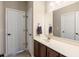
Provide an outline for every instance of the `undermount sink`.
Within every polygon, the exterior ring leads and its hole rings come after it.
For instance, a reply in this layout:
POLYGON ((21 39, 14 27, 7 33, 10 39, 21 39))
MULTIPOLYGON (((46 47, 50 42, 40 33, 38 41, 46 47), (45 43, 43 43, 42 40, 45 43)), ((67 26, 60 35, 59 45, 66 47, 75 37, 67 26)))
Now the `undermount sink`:
POLYGON ((42 39, 46 42, 48 42, 52 39, 48 37, 49 38, 46 38, 42 39))
POLYGON ((38 38, 46 42, 49 42, 51 40, 51 36, 49 35, 42 35, 37 37, 40 37, 38 38))
POLYGON ((49 42, 49 40, 47 39, 42 39, 46 42, 49 42))

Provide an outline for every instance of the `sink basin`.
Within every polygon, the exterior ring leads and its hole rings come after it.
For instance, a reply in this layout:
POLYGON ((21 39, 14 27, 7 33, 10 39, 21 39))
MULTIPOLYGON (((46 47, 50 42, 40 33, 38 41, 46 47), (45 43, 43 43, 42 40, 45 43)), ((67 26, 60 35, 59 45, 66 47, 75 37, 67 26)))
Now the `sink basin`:
POLYGON ((51 40, 50 36, 46 35, 44 36, 39 36, 39 39, 43 40, 45 42, 49 42, 51 40))
POLYGON ((51 40, 46 39, 42 39, 46 42, 49 42, 51 40))
POLYGON ((45 38, 47 39, 43 39, 43 41, 48 42, 52 39, 49 38, 45 38))
POLYGON ((46 36, 42 39, 46 42, 49 42, 51 40, 50 36, 46 36))

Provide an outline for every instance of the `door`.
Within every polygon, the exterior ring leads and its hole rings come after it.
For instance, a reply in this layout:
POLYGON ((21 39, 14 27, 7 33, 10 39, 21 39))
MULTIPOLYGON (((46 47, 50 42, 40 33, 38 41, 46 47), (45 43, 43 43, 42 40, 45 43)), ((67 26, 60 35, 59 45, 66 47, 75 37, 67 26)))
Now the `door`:
POLYGON ((61 37, 72 39, 74 39, 74 34, 75 36, 74 30, 75 32, 74 28, 75 18, 75 13, 74 12, 71 12, 61 15, 61 37))
POLYGON ((27 44, 28 44, 27 48, 29 51, 32 57, 33 55, 33 19, 32 8, 29 8, 27 11, 27 22, 26 20, 27 24, 27 44))
POLYGON ((5 23, 6 29, 5 33, 6 31, 5 35, 6 33, 5 37, 6 35, 6 55, 15 55, 17 53, 22 51, 23 49, 24 51, 25 44, 24 46, 25 40, 25 31, 24 33, 25 25, 25 20, 24 15, 25 17, 25 12, 19 11, 20 10, 11 9, 7 8, 6 11, 6 16, 5 14, 6 18, 6 21, 5 19, 6 25, 5 23))
POLYGON ((79 40, 79 12, 76 12, 76 27, 75 38, 77 40, 79 40))

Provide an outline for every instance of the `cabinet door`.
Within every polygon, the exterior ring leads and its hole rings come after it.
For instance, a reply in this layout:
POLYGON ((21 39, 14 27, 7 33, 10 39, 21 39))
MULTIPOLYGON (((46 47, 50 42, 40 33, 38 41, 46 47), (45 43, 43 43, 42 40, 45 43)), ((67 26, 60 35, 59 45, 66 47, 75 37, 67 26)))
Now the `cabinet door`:
POLYGON ((35 57, 39 57, 39 46, 37 41, 34 41, 34 55, 35 57))
POLYGON ((39 50, 40 48, 39 53, 40 55, 38 56, 42 57, 46 57, 46 46, 42 45, 44 44, 39 43, 39 47, 40 45, 39 50))
POLYGON ((49 48, 47 48, 47 57, 58 57, 59 55, 60 54, 55 51, 49 48))

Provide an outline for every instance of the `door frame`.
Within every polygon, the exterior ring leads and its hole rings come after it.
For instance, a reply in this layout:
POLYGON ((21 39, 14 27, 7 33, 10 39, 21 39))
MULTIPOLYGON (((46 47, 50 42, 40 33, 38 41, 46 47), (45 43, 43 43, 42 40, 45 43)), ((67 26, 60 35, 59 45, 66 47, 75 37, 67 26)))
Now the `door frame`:
MULTIPOLYGON (((34 26, 34 22, 33 22, 33 5, 32 5, 32 7, 29 8, 29 7, 27 11, 28 12, 29 9, 31 9, 31 12, 32 12, 32 25, 31 25, 32 26, 32 29, 31 30, 32 30, 32 40, 34 36, 33 36, 33 26, 34 26)), ((33 40, 33 54, 32 54, 29 52, 32 57, 34 57, 34 40, 33 40)), ((26 12, 26 28, 27 28, 27 21, 29 16, 28 17, 26 12)), ((28 31, 26 30, 26 35, 29 35, 27 34, 28 31)), ((28 42, 27 42, 27 45, 28 45, 28 42)), ((33 3, 32 3, 33 4, 33 3)), ((27 48, 28 49, 28 48, 27 48)), ((28 51, 29 51, 29 50, 28 51)))
MULTIPOLYGON (((22 12, 24 12, 26 17, 26 13, 25 11, 21 11, 16 9, 10 8, 5 8, 5 34, 4 47, 4 56, 8 56, 6 50, 7 52, 6 48, 7 50, 7 42, 6 44, 7 40, 7 31, 8 33, 7 28, 7 14, 8 10, 12 10, 22 12)), ((25 24, 25 28, 26 30, 26 26, 25 24)), ((20 53, 22 51, 17 52, 20 53)), ((25 36, 26 37, 26 33, 25 36)), ((26 38, 25 39, 26 42, 26 38)), ((26 21, 26 18, 25 19, 26 21)), ((26 22, 25 23, 26 25, 26 22)), ((24 51, 24 50, 23 49, 23 51, 24 51)))

